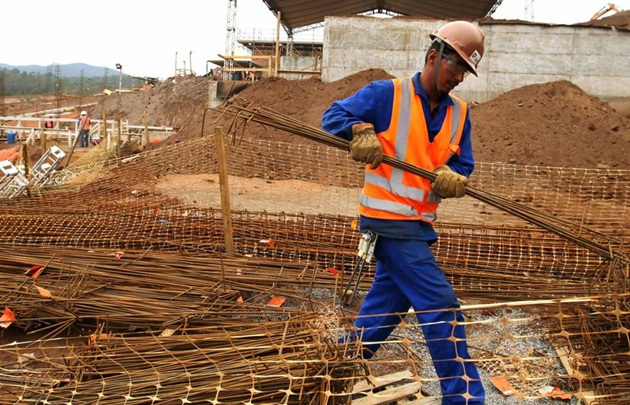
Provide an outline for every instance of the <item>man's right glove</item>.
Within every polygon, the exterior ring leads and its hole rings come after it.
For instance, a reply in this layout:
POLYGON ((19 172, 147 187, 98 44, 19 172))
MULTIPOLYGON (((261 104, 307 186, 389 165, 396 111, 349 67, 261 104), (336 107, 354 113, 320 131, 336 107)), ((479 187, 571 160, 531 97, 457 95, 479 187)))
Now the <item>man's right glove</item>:
POLYGON ((435 168, 434 172, 437 176, 436 180, 431 185, 433 192, 443 198, 454 198, 452 197, 460 198, 465 195, 465 186, 468 182, 468 178, 452 171, 447 165, 442 165, 435 168))
POLYGON ((381 163, 383 159, 383 155, 381 143, 376 136, 373 125, 369 123, 359 123, 352 126, 353 139, 350 143, 350 150, 352 159, 356 161, 362 162, 367 164, 371 164, 371 169, 376 169, 381 163))

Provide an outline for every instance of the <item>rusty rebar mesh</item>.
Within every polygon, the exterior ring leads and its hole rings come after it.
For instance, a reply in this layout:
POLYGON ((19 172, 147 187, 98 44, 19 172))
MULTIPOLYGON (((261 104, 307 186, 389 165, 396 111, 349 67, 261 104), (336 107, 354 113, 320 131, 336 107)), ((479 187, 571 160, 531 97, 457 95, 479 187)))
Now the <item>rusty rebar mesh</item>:
MULTIPOLYGON (((606 256, 610 253, 594 240, 603 237, 604 244, 610 238, 590 228, 581 221, 577 223, 537 209, 538 205, 534 194, 528 193, 525 199, 534 203, 534 206, 520 204, 519 200, 507 198, 486 189, 482 189, 473 184, 468 184, 466 193, 478 200, 514 217, 523 219, 550 232, 555 233, 572 242, 595 251, 601 256, 606 256)), ((228 131, 236 136, 245 132, 248 125, 257 124, 299 136, 344 151, 349 151, 350 147, 348 141, 329 134, 319 128, 302 122, 290 116, 268 108, 264 106, 257 106, 253 103, 249 104, 238 101, 219 107, 223 114, 235 117, 228 131)), ((394 157, 383 155, 383 162, 399 169, 431 180, 435 180, 435 174, 428 170, 411 165, 394 157)), ((539 172, 552 180, 550 185, 542 184, 545 193, 558 196, 557 191, 561 192, 567 189, 566 179, 555 170, 544 168, 539 172)), ((614 196, 616 191, 608 185, 608 178, 595 178, 593 183, 595 192, 607 198, 614 196)), ((540 185, 538 180, 526 185, 531 190, 540 185)), ((620 191, 621 196, 625 201, 627 192, 623 187, 620 191)), ((500 175, 494 174, 493 178, 501 179, 500 175)))
MULTIPOLYGON (((338 309, 330 306, 333 276, 309 266, 304 267, 237 257, 192 257, 150 252, 127 252, 118 259, 102 251, 87 252, 82 249, 30 248, 14 253, 2 269, 3 288, 0 295, 13 306, 17 319, 14 326, 41 331, 37 339, 0 345, 2 363, 0 403, 94 403, 146 403, 147 399, 158 402, 267 403, 345 403, 358 396, 377 398, 383 394, 376 390, 350 395, 351 387, 370 375, 381 375, 383 371, 406 370, 412 373, 406 378, 421 383, 426 394, 437 394, 438 381, 431 368, 424 338, 413 314, 399 314, 404 320, 371 361, 364 361, 353 343, 337 343, 352 318, 340 317, 338 309), (36 279, 21 270, 53 253, 36 279), (287 298, 285 307, 269 306, 269 297, 287 298), (51 328, 56 326, 55 337, 40 335, 51 328)), ((540 390, 552 386, 583 399, 596 398, 605 403, 627 397, 627 392, 602 389, 627 375, 627 354, 630 349, 628 295, 607 295, 603 296, 464 306, 470 350, 490 391, 490 378, 504 376, 511 384, 517 399, 525 401, 545 397, 540 390)))
MULTIPOLYGON (((355 264, 359 234, 354 223, 363 170, 342 151, 319 145, 290 144, 248 139, 245 134, 227 143, 236 255, 226 255, 213 136, 143 153, 125 161, 103 161, 73 168, 49 188, 25 197, 1 201, 0 233, 4 253, 0 263, 0 302, 16 313, 17 321, 4 331, 8 339, 15 330, 28 331, 34 339, 0 346, 0 403, 48 401, 52 403, 100 403, 135 403, 181 401, 224 403, 344 403, 363 395, 376 399, 383 393, 376 389, 350 396, 349 389, 364 378, 404 369, 432 395, 439 392, 417 320, 409 314, 371 362, 352 357, 357 348, 334 344, 345 326, 352 324, 353 310, 342 310, 336 303, 340 287, 355 264), (36 265, 45 269, 36 279, 22 273, 36 265), (287 299, 280 308, 268 305, 274 296, 287 299)), ((465 305, 470 348, 489 394, 495 390, 489 378, 506 374, 521 401, 546 398, 540 387, 557 386, 577 397, 613 404, 627 401, 628 360, 628 264, 624 257, 628 240, 628 171, 548 168, 479 163, 473 177, 474 186, 576 223, 577 232, 601 249, 592 251, 468 197, 444 202, 436 227, 441 239, 434 247, 436 256, 465 305), (483 307, 469 306, 477 302, 491 302, 483 307), (617 254, 600 256, 602 249, 617 254)), ((373 268, 369 265, 359 289, 368 290, 373 268)))
MULTIPOLYGON (((216 252, 224 249, 223 225, 217 179, 202 177, 199 181, 208 187, 195 194, 190 176, 202 176, 216 169, 212 152, 214 143, 211 138, 145 153, 126 163, 103 165, 103 175, 81 186, 80 175, 40 196, 6 201, 0 209, 3 215, 0 232, 4 243, 39 245, 48 244, 94 248, 175 250, 193 252, 216 252), (164 188, 159 181, 171 178, 164 188), (194 195, 196 200, 188 200, 186 195, 194 195), (176 188, 178 179, 183 188, 176 188)), ((315 260, 322 266, 345 272, 353 267, 359 234, 353 227, 359 187, 347 187, 345 195, 339 191, 346 178, 360 184, 360 170, 343 152, 319 146, 253 142, 245 138, 230 147, 230 162, 246 162, 242 165, 231 164, 232 184, 259 179, 250 189, 232 193, 233 205, 240 208, 233 211, 235 245, 238 252, 282 260, 315 260), (313 156, 321 156, 335 170, 309 170, 305 162, 313 163, 313 156), (300 179, 299 188, 286 188, 283 182, 292 177, 300 179), (332 195, 346 196, 346 203, 325 201, 332 195), (327 184, 339 192, 331 194, 322 184, 327 184), (247 193, 256 189, 255 199, 247 193), (257 199, 265 205, 254 206, 257 199), (274 241, 272 245, 259 241, 274 241)), ((623 263, 617 263, 479 202, 466 198, 459 200, 445 200, 436 227, 442 238, 435 247, 436 256, 463 298, 491 296, 491 300, 596 294, 615 285, 623 291, 627 283, 611 281, 624 277, 623 263)), ((593 234, 594 241, 605 250, 619 251, 628 237, 627 174, 615 177, 609 174, 609 190, 623 190, 601 199, 608 207, 579 214, 583 221, 604 234, 593 234)), ((542 175, 551 169, 479 164, 476 181, 490 190, 503 190, 511 199, 533 194, 538 189, 525 185, 549 183, 542 175), (525 175, 519 182, 514 176, 525 175)), ((544 192, 535 196, 536 205, 547 207, 558 216, 573 215, 586 205, 580 199, 587 199, 578 189, 568 191, 561 200, 555 191, 549 203, 544 192)), ((583 183, 592 171, 571 169, 579 180, 566 176, 566 184, 583 183)))

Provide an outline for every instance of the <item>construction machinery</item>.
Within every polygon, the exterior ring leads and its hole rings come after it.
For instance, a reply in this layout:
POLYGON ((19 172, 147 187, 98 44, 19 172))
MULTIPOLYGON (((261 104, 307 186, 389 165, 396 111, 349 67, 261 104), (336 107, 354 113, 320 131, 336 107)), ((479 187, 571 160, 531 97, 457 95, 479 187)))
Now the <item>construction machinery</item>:
POLYGON ((612 3, 608 3, 607 5, 603 7, 593 15, 590 19, 590 21, 593 21, 599 19, 610 11, 614 11, 616 13, 623 11, 614 4, 612 3))

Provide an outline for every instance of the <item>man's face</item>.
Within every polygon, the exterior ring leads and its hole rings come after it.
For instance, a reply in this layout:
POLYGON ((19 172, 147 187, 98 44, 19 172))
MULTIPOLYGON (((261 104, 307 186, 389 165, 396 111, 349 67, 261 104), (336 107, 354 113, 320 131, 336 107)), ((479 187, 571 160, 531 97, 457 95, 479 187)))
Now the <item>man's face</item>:
POLYGON ((460 84, 470 72, 469 68, 465 61, 456 53, 450 53, 446 51, 443 53, 440 61, 437 60, 438 51, 436 51, 434 56, 436 67, 439 62, 439 70, 438 83, 437 85, 439 92, 447 94, 460 84))

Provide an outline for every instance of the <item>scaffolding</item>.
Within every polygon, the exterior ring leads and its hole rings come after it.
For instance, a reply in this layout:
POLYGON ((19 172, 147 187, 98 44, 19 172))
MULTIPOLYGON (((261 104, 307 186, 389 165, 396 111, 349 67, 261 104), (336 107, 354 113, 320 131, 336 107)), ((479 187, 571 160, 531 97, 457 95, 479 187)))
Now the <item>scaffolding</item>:
MULTIPOLYGON (((234 56, 236 43, 236 17, 237 7, 236 0, 228 0, 227 21, 226 43, 225 48, 225 53, 229 56, 234 56)), ((224 67, 229 69, 233 68, 233 59, 226 59, 226 63, 224 67)))

